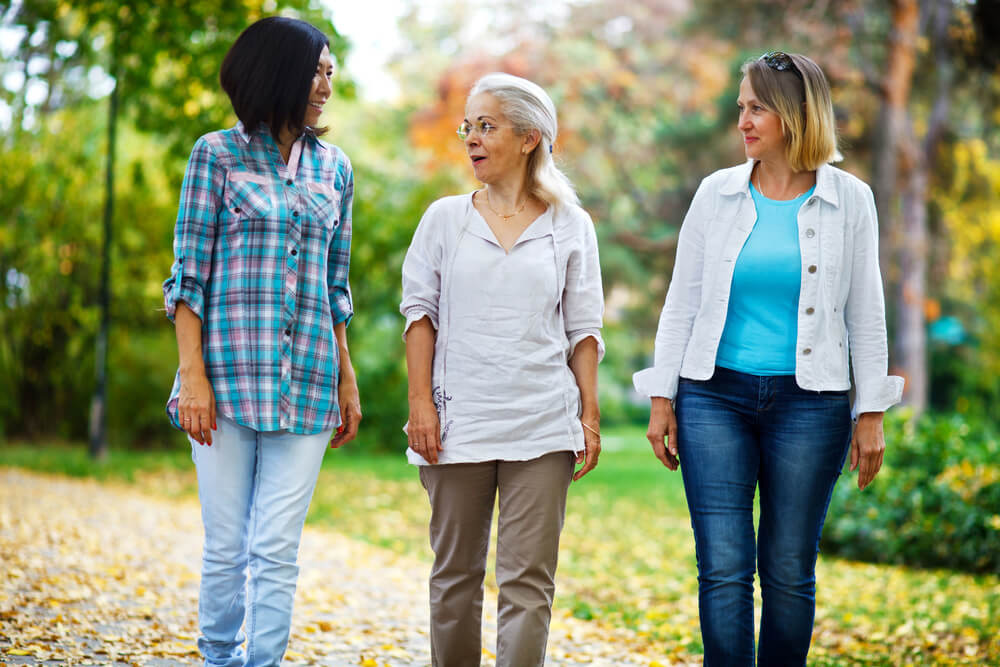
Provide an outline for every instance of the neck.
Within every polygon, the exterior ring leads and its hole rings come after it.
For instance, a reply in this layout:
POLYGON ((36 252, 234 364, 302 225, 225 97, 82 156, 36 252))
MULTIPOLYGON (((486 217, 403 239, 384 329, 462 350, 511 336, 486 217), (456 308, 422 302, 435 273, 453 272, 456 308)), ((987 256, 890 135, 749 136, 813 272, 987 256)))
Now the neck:
POLYGON ((794 171, 786 161, 776 162, 766 162, 760 159, 755 166, 751 176, 758 191, 764 196, 771 199, 782 200, 794 199, 802 194, 815 184, 815 171, 794 171))
POLYGON ((509 212, 514 210, 523 204, 529 195, 526 189, 523 177, 518 179, 509 179, 487 184, 487 188, 489 192, 489 199, 493 207, 502 212, 509 212))

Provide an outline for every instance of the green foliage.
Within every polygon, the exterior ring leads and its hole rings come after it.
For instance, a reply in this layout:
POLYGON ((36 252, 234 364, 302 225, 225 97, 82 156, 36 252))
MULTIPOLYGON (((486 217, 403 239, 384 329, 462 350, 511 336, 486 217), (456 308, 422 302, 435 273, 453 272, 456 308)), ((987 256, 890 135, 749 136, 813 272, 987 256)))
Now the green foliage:
POLYGON ((955 414, 927 414, 914 422, 901 410, 887 416, 885 430, 887 446, 884 468, 872 485, 862 493, 845 478, 836 488, 824 531, 822 544, 824 551, 853 559, 982 572, 1000 572, 1000 435, 992 421, 971 419, 955 414))
MULTIPOLYGON (((91 106, 48 114, 44 132, 18 136, 4 156, 19 168, 0 170, 0 210, 8 212, 0 223, 0 322, 4 335, 0 343, 0 378, 5 389, 0 404, 0 433, 25 436, 54 435, 77 439, 85 435, 89 398, 94 383, 93 352, 99 316, 96 307, 100 258, 102 189, 92 179, 102 165, 101 119, 91 106)), ((109 388, 109 418, 118 425, 117 438, 146 440, 153 432, 148 428, 154 412, 162 413, 163 397, 148 403, 156 378, 169 375, 177 357, 156 340, 163 314, 157 311, 161 281, 171 262, 170 235, 177 196, 167 184, 166 173, 183 169, 183 163, 169 160, 154 139, 127 130, 119 153, 122 172, 116 195, 120 225, 116 232, 112 271, 113 298, 110 361, 114 369, 109 388)))

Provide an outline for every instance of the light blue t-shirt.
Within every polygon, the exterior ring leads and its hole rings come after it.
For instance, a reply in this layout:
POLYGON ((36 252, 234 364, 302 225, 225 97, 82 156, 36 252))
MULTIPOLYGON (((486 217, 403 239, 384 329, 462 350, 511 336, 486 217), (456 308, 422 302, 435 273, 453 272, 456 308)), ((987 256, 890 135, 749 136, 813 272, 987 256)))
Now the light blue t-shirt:
POLYGON ((757 220, 739 255, 734 270, 726 320, 716 357, 717 365, 741 372, 758 375, 783 375, 795 373, 798 303, 801 284, 801 258, 798 237, 797 215, 801 206, 814 190, 815 186, 795 199, 784 201, 767 199, 751 184, 750 189, 757 212, 757 220))

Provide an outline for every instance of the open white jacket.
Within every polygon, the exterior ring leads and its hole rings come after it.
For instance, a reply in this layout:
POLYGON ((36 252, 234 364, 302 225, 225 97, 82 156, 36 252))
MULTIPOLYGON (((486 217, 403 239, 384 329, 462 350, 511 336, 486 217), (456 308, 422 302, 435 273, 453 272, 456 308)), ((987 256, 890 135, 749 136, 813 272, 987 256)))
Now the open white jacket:
MULTIPOLYGON (((855 392, 854 414, 886 410, 902 398, 903 378, 888 375, 888 354, 883 291, 878 260, 877 216, 872 191, 863 181, 829 164, 818 168, 816 188, 800 209, 797 220, 802 267, 797 331, 795 376, 798 385, 806 390, 825 391, 847 390, 851 387, 849 367, 853 366, 855 392)), ((679 377, 703 381, 713 376, 717 350, 726 320, 735 262, 756 221, 756 210, 748 187, 754 161, 706 176, 699 187, 680 229, 674 270, 658 325, 653 366, 633 375, 635 390, 647 396, 675 398, 679 377)))

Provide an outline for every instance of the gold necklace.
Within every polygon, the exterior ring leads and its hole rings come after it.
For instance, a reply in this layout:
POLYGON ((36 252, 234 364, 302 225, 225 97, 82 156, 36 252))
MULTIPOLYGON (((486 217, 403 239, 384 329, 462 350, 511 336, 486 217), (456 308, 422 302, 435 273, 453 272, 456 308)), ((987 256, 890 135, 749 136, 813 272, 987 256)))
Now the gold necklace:
POLYGON ((527 202, 527 196, 520 206, 515 212, 508 215, 501 214, 494 209, 491 204, 489 194, 489 189, 486 188, 487 205, 490 211, 505 222, 521 213, 525 207, 527 202))

